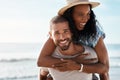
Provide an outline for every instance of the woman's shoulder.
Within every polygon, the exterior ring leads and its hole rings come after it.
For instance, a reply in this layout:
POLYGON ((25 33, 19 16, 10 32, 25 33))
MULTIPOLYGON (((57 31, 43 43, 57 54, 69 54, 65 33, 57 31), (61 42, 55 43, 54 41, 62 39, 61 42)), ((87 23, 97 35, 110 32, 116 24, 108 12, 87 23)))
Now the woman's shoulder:
POLYGON ((101 38, 99 37, 105 38, 105 33, 102 27, 101 26, 97 26, 96 29, 97 32, 96 37, 101 38))
POLYGON ((97 44, 100 38, 104 38, 103 39, 105 38, 105 34, 103 29, 101 28, 103 27, 97 26, 96 29, 97 32, 95 38, 93 40, 93 46, 94 48, 97 44))

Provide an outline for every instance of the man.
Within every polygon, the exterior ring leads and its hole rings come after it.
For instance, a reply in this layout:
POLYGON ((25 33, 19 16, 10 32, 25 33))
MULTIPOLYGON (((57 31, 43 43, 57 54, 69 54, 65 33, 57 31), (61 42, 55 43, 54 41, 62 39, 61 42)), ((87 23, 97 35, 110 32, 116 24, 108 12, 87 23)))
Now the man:
POLYGON ((79 55, 81 55, 84 51, 85 48, 85 52, 88 51, 87 53, 91 51, 93 53, 88 56, 84 58, 88 59, 93 58, 97 58, 96 54, 93 50, 93 49, 90 48, 85 46, 84 47, 80 45, 77 45, 72 42, 72 35, 70 30, 69 27, 67 20, 60 16, 57 16, 55 17, 51 20, 50 32, 50 36, 53 40, 57 47, 53 54, 52 55, 55 59, 58 58, 59 58, 59 60, 57 59, 58 60, 53 62, 55 63, 50 63, 50 65, 48 61, 48 64, 43 67, 49 67, 49 71, 52 76, 55 80, 72 80, 76 77, 79 80, 92 80, 92 75, 89 70, 88 72, 87 70, 87 74, 86 72, 85 74, 86 70, 84 70, 83 64, 79 64, 79 61, 75 60, 75 58, 79 55), (63 58, 67 59, 69 60, 64 60, 63 58), (73 60, 70 60, 71 59, 73 60), (51 65, 52 64, 54 65, 51 65), (82 72, 83 71, 85 72, 82 72))

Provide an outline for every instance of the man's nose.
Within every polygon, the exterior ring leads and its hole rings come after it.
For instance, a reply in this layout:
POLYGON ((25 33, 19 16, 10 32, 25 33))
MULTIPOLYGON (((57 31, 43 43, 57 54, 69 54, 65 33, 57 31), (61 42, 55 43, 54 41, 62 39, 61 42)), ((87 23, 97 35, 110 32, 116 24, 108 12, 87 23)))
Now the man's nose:
POLYGON ((60 34, 60 39, 63 40, 64 40, 65 36, 64 34, 60 34))

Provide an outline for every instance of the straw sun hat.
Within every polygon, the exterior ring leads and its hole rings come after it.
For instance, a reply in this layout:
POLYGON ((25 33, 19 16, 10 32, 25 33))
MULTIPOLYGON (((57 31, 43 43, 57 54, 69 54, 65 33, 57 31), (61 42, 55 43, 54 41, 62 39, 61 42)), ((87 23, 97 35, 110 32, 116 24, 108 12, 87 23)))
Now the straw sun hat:
POLYGON ((67 4, 67 5, 62 8, 58 11, 58 14, 61 15, 68 9, 74 6, 81 4, 90 4, 92 7, 93 8, 98 6, 99 5, 101 4, 98 2, 92 2, 88 0, 66 0, 67 4))

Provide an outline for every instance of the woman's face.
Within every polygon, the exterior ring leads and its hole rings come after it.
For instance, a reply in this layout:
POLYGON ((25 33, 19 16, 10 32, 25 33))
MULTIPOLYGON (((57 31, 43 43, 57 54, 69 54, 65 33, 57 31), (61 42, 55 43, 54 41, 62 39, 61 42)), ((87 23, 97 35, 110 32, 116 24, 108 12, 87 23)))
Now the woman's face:
POLYGON ((90 17, 90 6, 88 5, 77 5, 79 6, 75 6, 73 10, 73 19, 78 30, 83 30, 85 26, 85 25, 89 19, 90 17))

